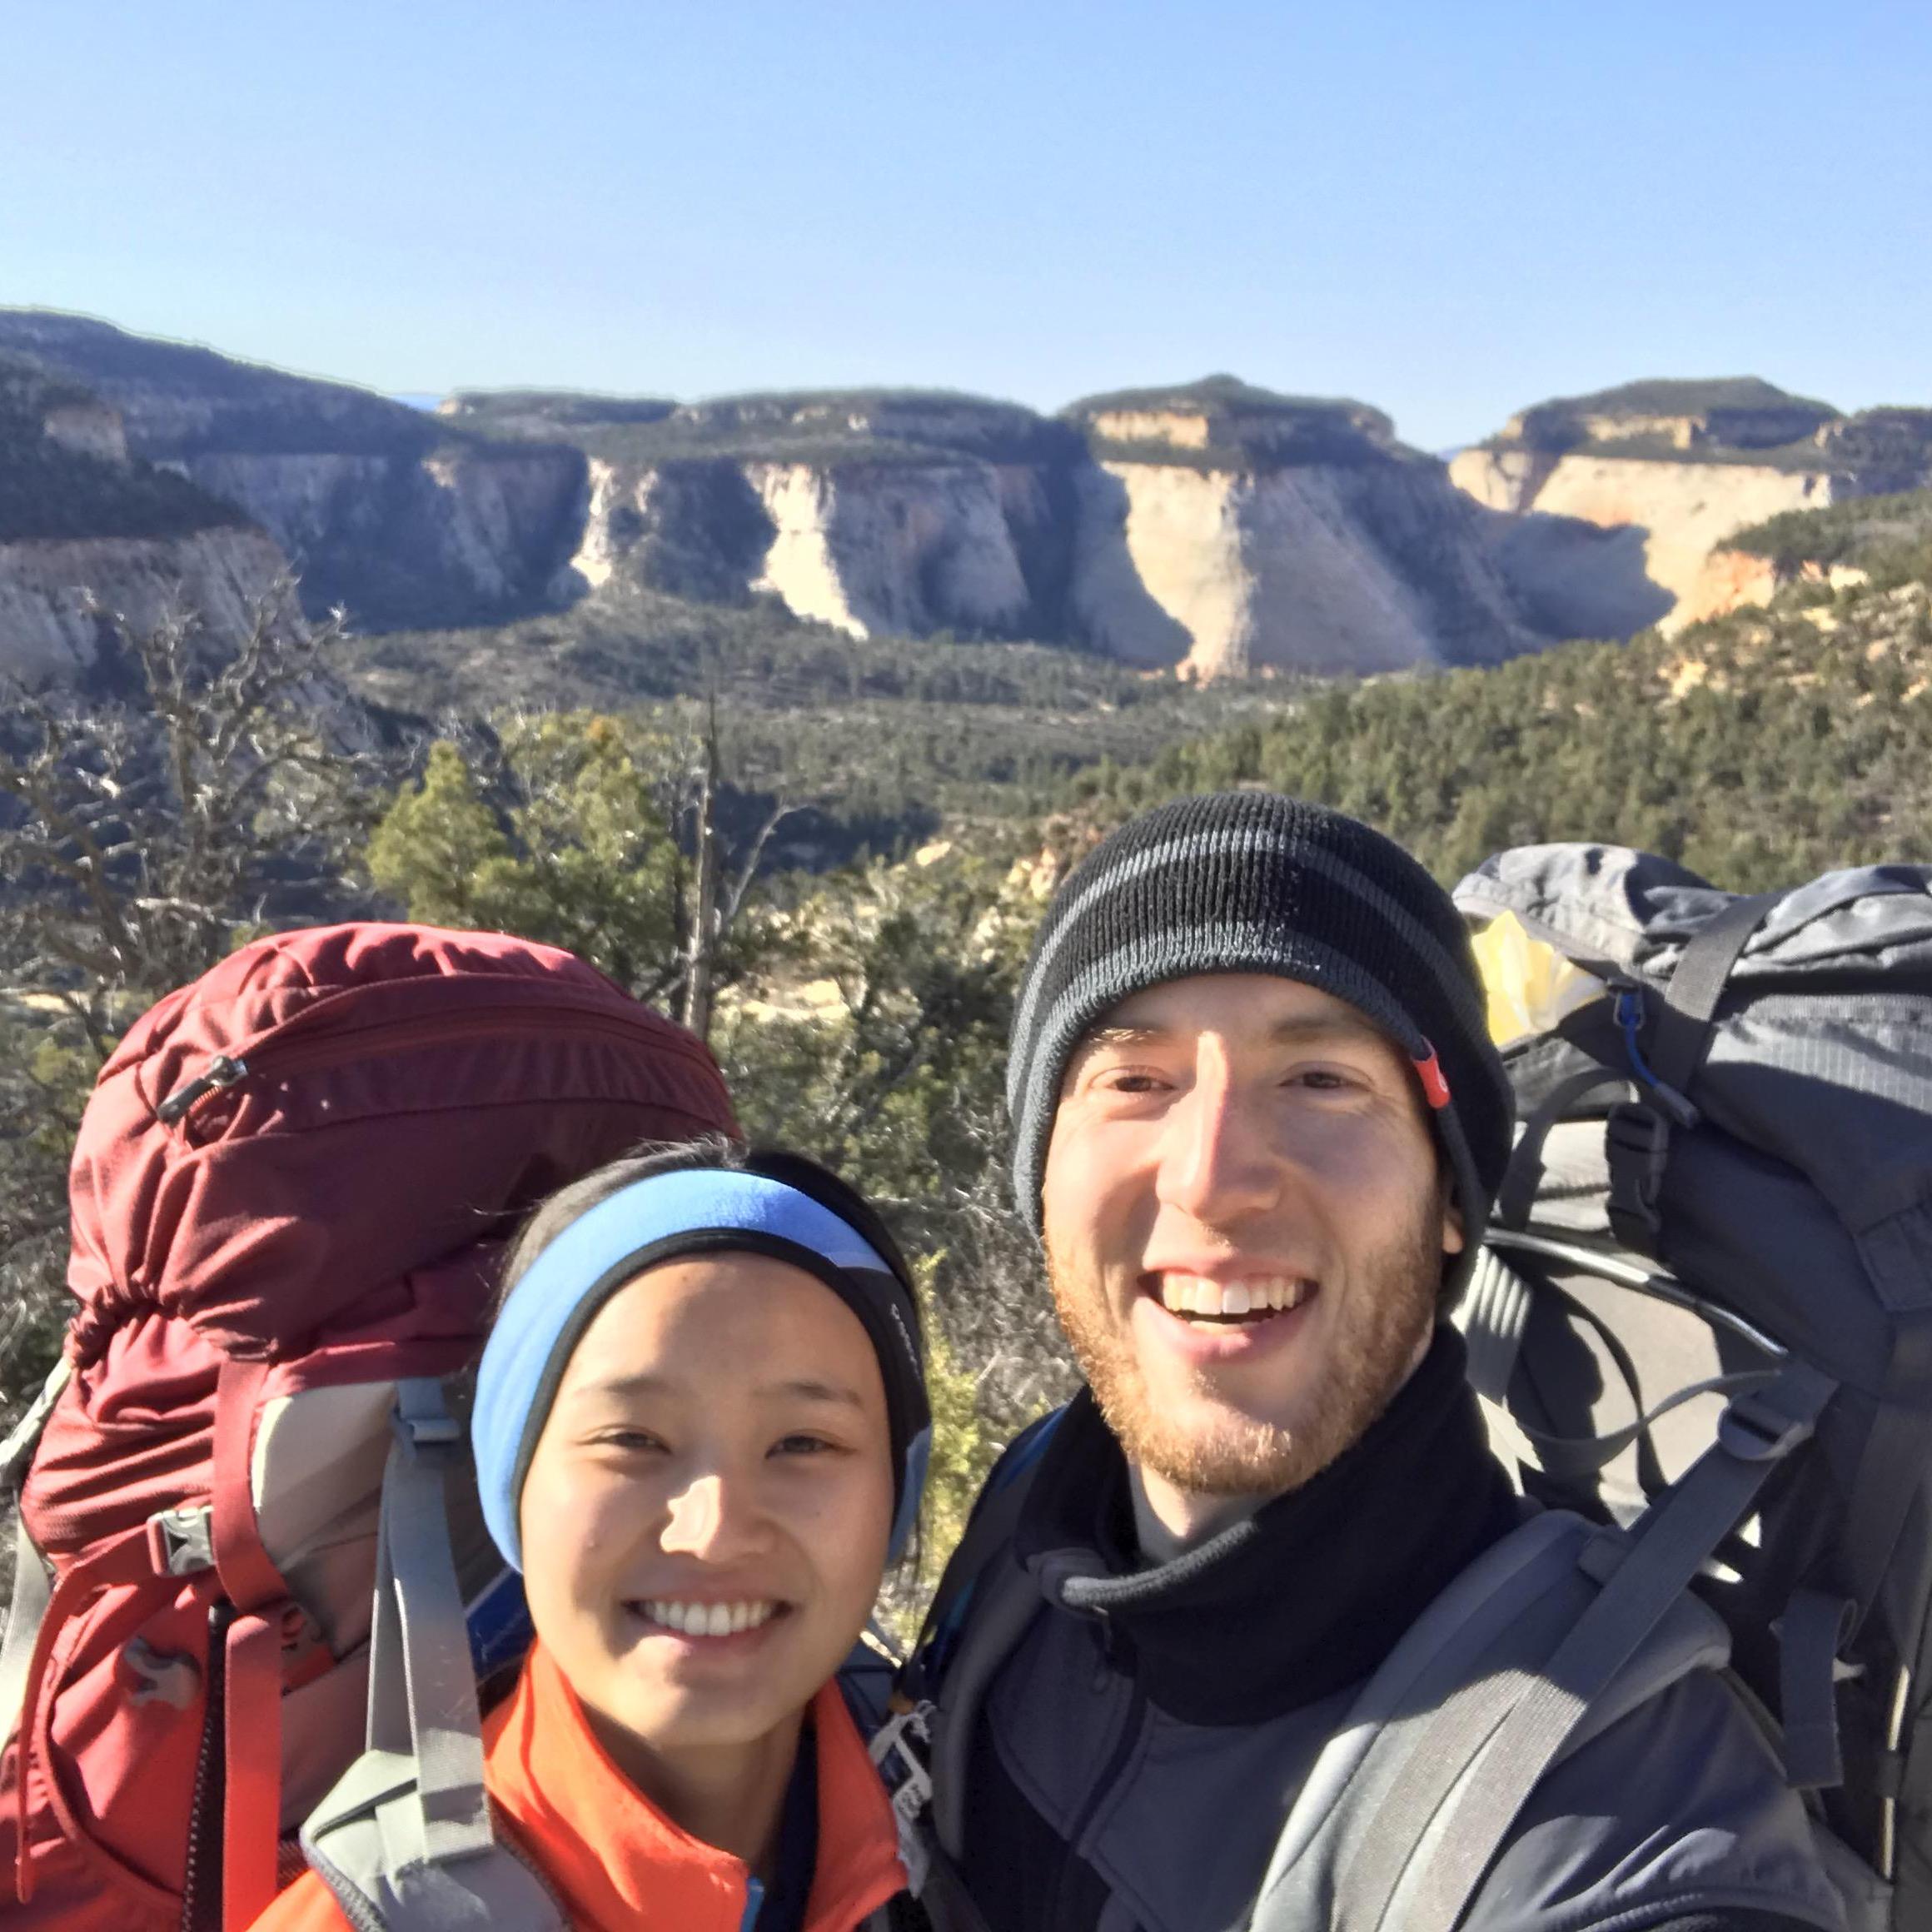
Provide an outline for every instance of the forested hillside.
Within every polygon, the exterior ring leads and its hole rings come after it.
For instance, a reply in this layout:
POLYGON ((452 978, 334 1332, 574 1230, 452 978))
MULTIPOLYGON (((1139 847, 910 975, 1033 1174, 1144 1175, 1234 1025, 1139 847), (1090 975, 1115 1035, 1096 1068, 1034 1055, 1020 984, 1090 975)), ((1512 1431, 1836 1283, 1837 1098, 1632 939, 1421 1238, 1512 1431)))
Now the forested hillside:
MULTIPOLYGON (((1317 685, 1230 685, 1208 696, 1090 659, 1005 648, 867 643, 741 614, 665 657, 645 686, 580 630, 500 632, 494 657, 455 636, 359 640, 266 625, 239 658, 181 630, 127 640, 119 699, 8 697, 0 735, 0 1427, 43 1372, 58 1334, 65 1154, 94 1066, 143 1004, 263 927, 372 914, 500 928, 568 945, 713 1041, 751 1130, 828 1158, 884 1198, 926 1263, 946 1359, 953 1504, 995 1442, 1068 1383, 1028 1242, 1006 1200, 1001 1083, 1004 1030, 1015 979, 1044 899, 1068 863, 1121 816, 1176 792, 1265 784, 1357 812, 1411 845, 1445 881, 1506 844, 1596 838, 1658 849, 1729 888, 1758 890, 1850 862, 1932 858, 1932 586, 1895 562, 1900 510, 1885 510, 1886 569, 1841 589, 1800 580, 1771 605, 1630 645, 1574 645, 1487 669, 1317 685)), ((1827 520, 1776 535, 1782 554, 1830 555, 1853 539, 1827 520)))
POLYGON ((1373 821, 1411 847, 1447 882, 1502 845, 1556 839, 1609 839, 1662 852, 1731 889, 1756 890, 1838 864, 1932 855, 1932 630, 1925 580, 1840 590, 1801 584, 1774 603, 1690 627, 1666 640, 1650 633, 1627 645, 1576 645, 1489 670, 1358 685, 1336 685, 1272 719, 1168 752, 1142 769, 1095 770, 1073 784, 1085 809, 1104 819, 1172 794, 1257 783, 1322 799, 1373 821))

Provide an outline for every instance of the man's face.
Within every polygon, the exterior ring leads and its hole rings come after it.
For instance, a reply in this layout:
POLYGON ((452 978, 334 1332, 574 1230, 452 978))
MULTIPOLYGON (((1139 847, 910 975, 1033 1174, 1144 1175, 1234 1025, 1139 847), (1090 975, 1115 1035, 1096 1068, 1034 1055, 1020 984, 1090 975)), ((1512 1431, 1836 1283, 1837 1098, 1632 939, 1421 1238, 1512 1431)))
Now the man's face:
POLYGON ((1058 1314, 1084 1373, 1130 1460, 1181 1490, 1212 1496, 1267 1496, 1299 1485, 1352 1443, 1382 1410, 1427 1344, 1446 1254, 1460 1251, 1463 1235, 1443 1184, 1417 1078, 1401 1052, 1353 1008, 1320 990, 1269 974, 1199 975, 1144 989, 1112 1010, 1078 1047, 1066 1073, 1044 1168, 1044 1238, 1058 1314))

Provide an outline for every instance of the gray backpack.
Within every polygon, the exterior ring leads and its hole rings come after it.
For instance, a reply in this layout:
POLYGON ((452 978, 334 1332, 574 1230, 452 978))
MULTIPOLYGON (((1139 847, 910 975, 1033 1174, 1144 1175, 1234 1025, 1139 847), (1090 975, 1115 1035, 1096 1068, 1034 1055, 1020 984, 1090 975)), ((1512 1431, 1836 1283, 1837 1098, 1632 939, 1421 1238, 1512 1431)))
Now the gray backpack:
MULTIPOLYGON (((1738 900, 1666 862, 1614 848, 1556 845, 1502 854, 1457 889, 1457 904, 1475 921, 1512 913, 1532 938, 1601 980, 1596 996, 1505 1053, 1524 1123, 1483 1257, 1460 1315, 1496 1446, 1519 1467, 1530 1513, 1429 1608, 1364 1688, 1287 1817, 1247 1923, 1252 1932, 1449 1932, 1462 1918, 1526 1800, 1561 1758, 1689 1671, 1730 1663, 1814 1815, 1819 1851, 1855 1932, 1900 1932, 1932 1924, 1932 1743, 1915 1753, 1932 1576, 1932 868, 1844 872, 1788 894, 1738 900)), ((991 1681, 1040 1603, 1010 1555, 1010 1537, 1046 1427, 1009 1450, 963 1541, 876 1744, 941 1932, 978 1927, 958 1878, 970 1734, 991 1681)))
POLYGON ((1614 846, 1552 845, 1505 851, 1460 884, 1456 902, 1473 922, 1511 915, 1528 937, 1601 981, 1603 991, 1505 1048, 1522 1125, 1479 1270, 1461 1311, 1474 1382, 1531 1496, 1630 1531, 1640 1553, 1671 1523, 1712 1460, 1761 1440, 1769 1459, 1761 1486, 1729 1521, 1710 1518, 1695 1589, 1730 1628, 1733 1671, 1780 1744, 1790 1785, 1806 1795, 1855 1927, 1932 1925, 1932 1726, 1920 1745, 1932 1603, 1932 868, 1900 865, 1839 871, 1785 894, 1734 898, 1666 860, 1614 846))

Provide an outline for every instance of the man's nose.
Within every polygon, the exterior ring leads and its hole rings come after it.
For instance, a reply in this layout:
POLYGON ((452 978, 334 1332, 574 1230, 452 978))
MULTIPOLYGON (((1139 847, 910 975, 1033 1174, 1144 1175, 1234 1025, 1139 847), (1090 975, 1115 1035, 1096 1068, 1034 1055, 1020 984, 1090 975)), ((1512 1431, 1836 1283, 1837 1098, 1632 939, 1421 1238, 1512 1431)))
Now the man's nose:
POLYGON ((1208 1225, 1223 1225, 1275 1205, 1281 1183, 1280 1161, 1263 1112, 1243 1090, 1223 1055, 1204 1053, 1189 1091, 1168 1113, 1161 1153, 1158 1193, 1163 1203, 1208 1225))
POLYGON ((686 1554, 710 1563, 724 1563, 757 1551, 764 1543, 766 1526, 747 1480, 714 1469, 695 1476, 670 1498, 668 1520, 659 1539, 665 1553, 686 1554))

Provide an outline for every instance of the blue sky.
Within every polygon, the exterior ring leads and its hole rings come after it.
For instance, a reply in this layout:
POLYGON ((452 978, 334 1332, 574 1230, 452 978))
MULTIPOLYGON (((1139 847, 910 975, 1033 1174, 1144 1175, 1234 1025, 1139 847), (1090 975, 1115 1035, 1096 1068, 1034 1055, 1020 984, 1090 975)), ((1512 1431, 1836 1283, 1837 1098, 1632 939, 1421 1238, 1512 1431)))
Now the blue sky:
POLYGON ((1932 7, 1923 1, 1621 0, 1392 0, 1273 4, 763 0, 409 0, 409 3, 13 0, 0 10, 0 302, 47 305, 396 392, 526 383, 678 396, 863 382, 952 386, 1053 407, 1083 392, 1229 370, 1273 387, 1372 401, 1425 447, 1472 440, 1526 402, 1644 375, 1754 373, 1846 406, 1932 401, 1932 7))

